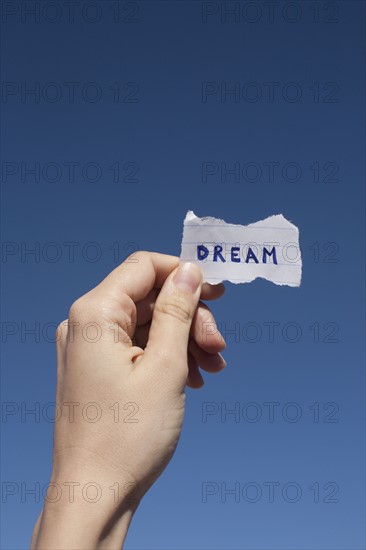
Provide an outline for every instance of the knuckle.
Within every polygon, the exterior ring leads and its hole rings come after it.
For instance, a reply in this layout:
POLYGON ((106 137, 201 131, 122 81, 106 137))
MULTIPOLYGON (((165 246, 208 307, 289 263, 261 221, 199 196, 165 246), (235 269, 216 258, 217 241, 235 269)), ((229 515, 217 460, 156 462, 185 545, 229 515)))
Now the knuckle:
POLYGON ((149 252, 145 251, 137 251, 132 253, 125 259, 125 263, 138 263, 144 260, 145 258, 149 256, 149 252))
POLYGON ((73 302, 70 308, 68 317, 71 321, 75 321, 80 318, 81 314, 83 310, 83 307, 81 303, 81 297, 73 302))
POLYGON ((99 309, 99 315, 100 321, 108 325, 118 323, 122 329, 128 332, 133 332, 136 325, 137 311, 136 306, 131 297, 124 293, 120 293, 118 298, 106 297, 100 302, 99 309))
POLYGON ((68 319, 67 319, 58 324, 58 325, 55 332, 55 339, 57 343, 61 344, 65 343, 67 339, 68 325, 68 319))
POLYGON ((91 321, 97 321, 100 315, 100 306, 91 298, 87 294, 77 299, 71 306, 69 313, 69 321, 77 323, 91 321))

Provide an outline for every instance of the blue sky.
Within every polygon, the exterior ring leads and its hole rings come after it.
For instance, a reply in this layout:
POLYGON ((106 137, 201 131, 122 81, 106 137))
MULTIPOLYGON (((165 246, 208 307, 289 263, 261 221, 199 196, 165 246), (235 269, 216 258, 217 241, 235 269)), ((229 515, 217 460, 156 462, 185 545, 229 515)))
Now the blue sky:
POLYGON ((283 2, 271 12, 266 2, 230 2, 226 4, 219 2, 81 2, 72 14, 58 0, 32 14, 19 2, 3 2, 3 66, 2 227, 3 231, 2 344, 2 398, 6 410, 2 425, 3 549, 27 548, 33 524, 43 504, 38 496, 50 477, 53 423, 48 421, 47 404, 54 400, 55 370, 53 326, 65 318, 71 303, 95 285, 133 250, 141 249, 179 255, 184 216, 188 210, 245 225, 279 212, 299 227, 304 277, 300 288, 278 287, 260 279, 248 285, 227 285, 225 297, 212 306, 220 328, 227 337, 227 369, 218 376, 206 375, 202 391, 188 390, 186 418, 179 447, 169 467, 141 503, 126 539, 126 549, 293 549, 365 549, 364 526, 364 140, 364 4, 360 2, 283 2))

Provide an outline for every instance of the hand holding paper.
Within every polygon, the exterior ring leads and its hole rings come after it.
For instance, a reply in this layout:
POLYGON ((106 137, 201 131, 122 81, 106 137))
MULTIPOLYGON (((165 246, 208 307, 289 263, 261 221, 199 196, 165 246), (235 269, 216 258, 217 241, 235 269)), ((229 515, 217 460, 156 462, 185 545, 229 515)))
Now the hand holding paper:
POLYGON ((278 285, 300 286, 301 282, 302 264, 299 242, 299 229, 281 215, 275 215, 247 226, 231 224, 212 217, 199 218, 190 210, 185 217, 184 224, 182 246, 180 260, 198 263, 204 275, 204 281, 215 284, 225 280, 235 283, 244 283, 253 281, 258 277, 266 279, 278 285))

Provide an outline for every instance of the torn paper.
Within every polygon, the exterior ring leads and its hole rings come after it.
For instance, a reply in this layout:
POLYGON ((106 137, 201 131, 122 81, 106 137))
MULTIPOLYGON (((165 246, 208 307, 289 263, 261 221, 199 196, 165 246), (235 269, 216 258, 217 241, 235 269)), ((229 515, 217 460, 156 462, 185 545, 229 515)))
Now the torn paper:
POLYGON ((248 283, 259 277, 270 281, 278 285, 300 286, 301 282, 302 264, 299 242, 299 229, 281 214, 271 216, 265 219, 245 226, 227 223, 222 220, 211 217, 198 218, 192 211, 188 211, 184 223, 182 246, 180 260, 197 263, 203 272, 205 282, 216 284, 225 280, 235 283, 248 283))

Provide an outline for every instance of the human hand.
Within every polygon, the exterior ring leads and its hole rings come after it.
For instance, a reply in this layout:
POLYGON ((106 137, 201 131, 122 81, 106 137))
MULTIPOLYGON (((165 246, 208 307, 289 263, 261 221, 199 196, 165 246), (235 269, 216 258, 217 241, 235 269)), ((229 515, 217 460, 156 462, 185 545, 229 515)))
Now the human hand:
POLYGON ((55 424, 52 477, 50 487, 51 497, 47 498, 33 534, 32 548, 44 549, 121 548, 128 526, 141 498, 166 467, 176 448, 183 423, 186 384, 193 388, 201 387, 203 382, 199 367, 208 372, 218 372, 226 366, 219 352, 226 347, 210 311, 200 300, 218 299, 224 292, 223 285, 202 284, 202 273, 195 264, 179 264, 179 258, 156 253, 138 252, 124 262, 96 287, 76 301, 71 307, 68 320, 59 326, 56 403, 62 413, 55 424))

